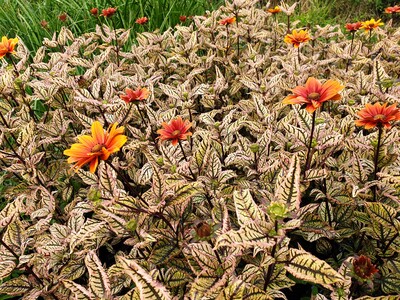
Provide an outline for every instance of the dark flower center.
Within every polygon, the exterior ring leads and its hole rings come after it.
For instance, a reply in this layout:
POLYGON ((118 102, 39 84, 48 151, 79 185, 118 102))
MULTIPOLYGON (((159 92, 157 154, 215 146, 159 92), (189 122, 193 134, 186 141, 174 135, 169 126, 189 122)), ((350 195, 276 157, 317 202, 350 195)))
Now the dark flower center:
POLYGON ((180 130, 176 130, 172 132, 172 136, 176 137, 177 136, 181 134, 181 131, 180 130))
POLYGON ((95 153, 101 151, 104 146, 105 148, 105 145, 103 144, 98 144, 94 146, 93 145, 93 149, 92 147, 91 153, 95 153))
POLYGON ((311 100, 315 100, 319 99, 320 95, 319 93, 313 92, 314 93, 310 93, 308 96, 308 99, 311 100))
POLYGON ((386 116, 382 114, 377 114, 379 115, 376 115, 372 118, 376 121, 384 120, 386 117, 386 116))

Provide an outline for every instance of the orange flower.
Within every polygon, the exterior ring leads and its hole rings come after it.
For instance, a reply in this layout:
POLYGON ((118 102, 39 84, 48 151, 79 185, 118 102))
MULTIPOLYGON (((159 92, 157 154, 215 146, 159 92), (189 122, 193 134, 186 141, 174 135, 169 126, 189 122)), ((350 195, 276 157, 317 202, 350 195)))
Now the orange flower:
POLYGON ((220 26, 221 25, 225 25, 227 26, 234 23, 236 21, 236 17, 230 17, 223 19, 219 21, 220 26))
POLYGON ((363 25, 360 27, 366 31, 370 31, 374 29, 379 27, 380 26, 384 25, 383 21, 382 23, 380 18, 376 22, 374 18, 370 19, 372 20, 368 20, 360 23, 363 25))
POLYGON ((400 13, 400 6, 396 5, 393 7, 389 7, 385 8, 385 13, 389 14, 400 13))
POLYGON ((125 89, 125 95, 120 95, 120 98, 126 102, 127 103, 129 103, 135 101, 140 101, 145 100, 149 97, 150 91, 146 88, 139 88, 135 90, 128 88, 125 89))
POLYGON ((389 129, 391 126, 389 122, 392 121, 396 121, 400 120, 400 110, 396 106, 396 104, 387 107, 387 103, 381 105, 380 103, 376 103, 373 105, 367 103, 364 109, 361 110, 357 113, 360 119, 355 121, 356 126, 364 126, 365 129, 371 129, 377 126, 379 127, 383 126, 389 129))
POLYGON ((98 165, 98 159, 107 160, 111 154, 119 151, 122 146, 126 143, 127 137, 123 135, 124 127, 117 127, 117 123, 114 124, 105 132, 100 122, 95 120, 91 127, 92 135, 83 135, 78 137, 79 143, 72 144, 71 148, 64 151, 64 155, 70 156, 68 159, 68 163, 75 163, 74 167, 76 171, 86 164, 90 162, 90 172, 94 173, 98 165))
POLYGON ((287 34, 284 39, 285 42, 289 44, 293 44, 294 46, 294 47, 298 48, 302 42, 303 43, 307 42, 312 39, 311 38, 306 30, 301 30, 298 32, 297 30, 294 30, 293 29, 292 34, 287 34))
POLYGON ((98 8, 95 7, 95 8, 90 9, 90 13, 94 16, 97 16, 98 14, 98 8))
POLYGON ((354 273, 358 276, 363 279, 371 279, 372 276, 379 271, 376 267, 376 266, 371 263, 371 259, 366 256, 362 255, 354 259, 353 263, 354 273))
POLYGON ((347 23, 345 26, 346 29, 351 32, 354 32, 360 29, 362 25, 361 22, 357 22, 355 23, 347 23))
POLYGON ((140 17, 142 18, 138 18, 135 22, 137 24, 138 24, 142 25, 147 23, 148 22, 148 18, 146 17, 140 17))
POLYGON ((168 124, 164 121, 162 124, 163 129, 160 129, 156 132, 161 136, 157 137, 162 141, 172 140, 172 145, 177 145, 178 141, 181 140, 186 140, 188 136, 190 136, 193 134, 191 132, 187 132, 188 130, 192 125, 188 120, 183 121, 181 117, 171 120, 168 124))
POLYGON ((267 11, 272 14, 276 14, 280 12, 281 12, 281 10, 279 6, 275 6, 274 8, 269 8, 267 11))
POLYGON ((182 22, 182 23, 186 21, 187 19, 188 18, 184 15, 181 15, 179 18, 180 22, 182 22))
POLYGON ((115 13, 118 10, 115 8, 109 7, 111 8, 103 9, 102 12, 101 16, 103 16, 107 18, 112 17, 115 13))
POLYGON ((298 86, 292 90, 293 94, 286 97, 283 101, 284 104, 306 104, 306 110, 311 113, 321 106, 323 102, 330 100, 340 100, 342 95, 338 94, 344 87, 338 82, 334 80, 328 80, 322 85, 319 80, 312 77, 309 77, 305 85, 306 86, 298 86))
POLYGON ((0 59, 7 55, 12 54, 16 53, 15 52, 14 50, 16 45, 18 42, 18 38, 13 38, 9 39, 5 36, 3 36, 1 41, 0 44, 0 59))

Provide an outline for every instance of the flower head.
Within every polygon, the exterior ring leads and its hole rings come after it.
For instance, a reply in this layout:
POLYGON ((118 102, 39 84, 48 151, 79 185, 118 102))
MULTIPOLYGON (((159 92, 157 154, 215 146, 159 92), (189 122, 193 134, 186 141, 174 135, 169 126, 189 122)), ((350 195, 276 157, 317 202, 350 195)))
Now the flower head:
POLYGON ((162 141, 165 141, 170 140, 174 146, 177 145, 178 141, 181 140, 186 140, 189 135, 190 137, 193 133, 187 131, 193 125, 187 120, 183 121, 181 117, 172 120, 168 123, 164 122, 162 124, 163 129, 160 129, 156 132, 161 136, 157 137, 162 141))
POLYGON ((268 207, 267 208, 268 215, 273 219, 275 220, 280 219, 282 219, 288 216, 289 212, 289 211, 285 202, 277 201, 272 201, 268 207))
POLYGON ((276 14, 280 12, 281 12, 281 10, 279 6, 275 6, 274 8, 269 8, 267 11, 272 14, 276 14))
POLYGON ((179 18, 180 22, 182 22, 182 23, 186 21, 187 20, 187 16, 183 15, 182 14, 179 18))
POLYGON ((236 21, 236 17, 230 17, 223 19, 219 21, 220 26, 221 25, 225 25, 227 26, 234 23, 236 21))
POLYGON ((385 8, 385 13, 389 14, 400 13, 400 6, 396 5, 393 7, 389 7, 385 8))
POLYGON ((14 50, 16 45, 18 42, 18 38, 13 38, 9 39, 5 36, 3 36, 1 41, 0 44, 0 59, 7 55, 12 54, 16 53, 15 52, 14 50))
POLYGON ((309 77, 305 85, 306 86, 298 86, 292 90, 293 94, 286 97, 283 101, 284 104, 306 104, 306 110, 311 113, 321 106, 323 102, 330 100, 340 100, 342 95, 338 94, 344 87, 338 82, 334 80, 328 80, 322 85, 319 80, 312 77, 309 77))
POLYGON ((354 273, 359 277, 363 279, 371 279, 371 278, 375 273, 379 272, 376 266, 371 263, 371 259, 366 256, 362 255, 354 259, 353 263, 354 273))
POLYGON ((360 29, 362 25, 361 22, 357 22, 355 23, 347 23, 345 26, 346 29, 350 32, 354 32, 360 29))
POLYGON ((41 20, 40 24, 42 28, 47 28, 48 26, 48 22, 45 20, 41 20))
POLYGON ((91 127, 92 135, 82 135, 78 137, 79 143, 72 144, 71 148, 64 151, 64 155, 70 156, 68 159, 68 163, 75 163, 74 167, 76 171, 86 164, 90 162, 90 172, 94 173, 98 165, 98 159, 107 160, 111 154, 119 151, 122 146, 126 143, 127 137, 123 135, 124 127, 117 127, 117 123, 113 124, 106 132, 99 121, 94 121, 91 127))
POLYGON ((396 104, 387 107, 387 103, 383 104, 377 103, 373 104, 367 103, 364 109, 361 110, 357 113, 360 119, 355 121, 356 126, 364 126, 365 129, 371 129, 378 126, 379 127, 383 126, 389 129, 391 126, 390 121, 396 121, 400 120, 400 110, 396 106, 396 104))
POLYGON ((148 18, 146 17, 140 17, 142 18, 138 18, 135 22, 137 24, 138 24, 142 25, 147 23, 148 22, 148 18))
POLYGON ((59 15, 58 18, 61 22, 65 22, 67 19, 67 14, 65 13, 63 13, 59 15))
POLYGON ((98 8, 94 7, 95 8, 90 9, 90 14, 94 15, 92 16, 97 16, 98 14, 98 8))
POLYGON ((102 12, 101 16, 103 16, 107 18, 111 17, 116 13, 117 9, 115 8, 109 7, 111 8, 103 9, 102 12))
POLYGON ((135 90, 128 88, 125 89, 125 95, 120 95, 120 98, 126 102, 127 103, 133 102, 136 101, 141 101, 145 100, 149 97, 150 91, 146 88, 139 88, 135 90))
POLYGON ((305 43, 312 39, 311 38, 306 30, 301 30, 298 32, 297 30, 293 30, 292 33, 293 34, 287 34, 284 39, 285 42, 289 44, 293 44, 293 46, 297 48, 299 47, 301 43, 305 43))
POLYGON ((383 21, 382 23, 380 18, 376 22, 374 18, 370 19, 372 20, 368 20, 360 23, 363 25, 360 27, 366 31, 370 31, 374 29, 379 27, 380 26, 384 25, 383 21))

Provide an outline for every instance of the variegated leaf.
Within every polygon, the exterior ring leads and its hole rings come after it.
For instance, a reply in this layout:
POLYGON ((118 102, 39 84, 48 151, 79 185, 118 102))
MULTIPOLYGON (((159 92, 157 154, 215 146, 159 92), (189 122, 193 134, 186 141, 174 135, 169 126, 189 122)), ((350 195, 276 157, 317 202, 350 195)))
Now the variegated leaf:
POLYGON ((326 262, 312 255, 306 251, 302 250, 294 249, 289 249, 289 261, 285 268, 287 271, 297 278, 314 283, 323 285, 327 288, 332 289, 331 285, 337 282, 343 282, 343 277, 326 262))
POLYGON ((102 266, 101 262, 93 250, 87 253, 85 260, 85 264, 89 272, 89 286, 92 293, 97 297, 101 299, 111 299, 111 294, 110 281, 107 274, 102 266))
POLYGON ((276 191, 275 196, 277 200, 285 202, 289 206, 289 211, 294 212, 298 211, 300 208, 301 195, 300 188, 300 159, 295 154, 291 160, 288 172, 285 174, 284 178, 279 177, 276 186, 276 191))
POLYGON ((257 205, 254 201, 248 189, 240 191, 234 191, 233 198, 236 210, 236 214, 238 219, 239 225, 244 225, 249 222, 256 221, 265 221, 264 215, 257 205))
POLYGON ((125 258, 121 256, 118 256, 117 259, 118 264, 120 264, 124 271, 135 283, 140 293, 140 299, 170 300, 172 298, 166 287, 156 280, 142 267, 134 260, 125 258))

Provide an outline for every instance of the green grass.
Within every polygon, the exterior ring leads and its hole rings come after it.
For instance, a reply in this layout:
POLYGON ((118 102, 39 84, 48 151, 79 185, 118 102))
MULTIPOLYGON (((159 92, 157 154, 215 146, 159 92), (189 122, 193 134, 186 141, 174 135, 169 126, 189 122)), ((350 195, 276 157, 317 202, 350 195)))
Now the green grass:
MULTIPOLYGON (((179 16, 186 15, 186 16, 203 14, 207 10, 211 10, 216 8, 223 3, 223 0, 115 0, 93 0, 89 1, 73 0, 4 0, 0 9, 0 32, 2 36, 13 37, 17 35, 21 37, 29 50, 34 51, 42 45, 42 41, 44 37, 51 38, 53 32, 58 32, 62 26, 67 26, 74 34, 79 35, 85 32, 92 31, 100 21, 89 13, 90 8, 98 7, 100 14, 102 9, 109 7, 117 7, 117 13, 112 18, 116 28, 121 28, 132 29, 137 32, 148 30, 152 31, 156 29, 163 31, 170 27, 180 23, 179 16), (145 26, 135 24, 135 19, 145 16, 149 18, 149 22, 145 26), (59 21, 58 16, 63 13, 65 13, 69 16, 65 22, 59 21), (44 29, 41 23, 44 19, 48 24, 44 29)), ((111 21, 101 17, 102 21, 106 23, 111 21)))

